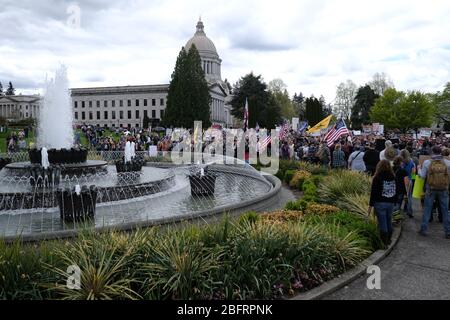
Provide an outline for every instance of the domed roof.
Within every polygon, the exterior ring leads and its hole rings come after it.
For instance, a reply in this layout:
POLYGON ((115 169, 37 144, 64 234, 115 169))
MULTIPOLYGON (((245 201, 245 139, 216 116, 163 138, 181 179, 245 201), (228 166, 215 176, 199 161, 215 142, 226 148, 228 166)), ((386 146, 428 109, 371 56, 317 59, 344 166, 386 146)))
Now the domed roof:
POLYGON ((201 56, 202 55, 206 54, 208 55, 212 55, 218 58, 219 56, 217 52, 216 48, 214 44, 206 35, 204 31, 204 27, 203 22, 199 20, 196 27, 196 32, 192 38, 188 41, 185 47, 186 52, 187 51, 191 48, 192 44, 196 44, 195 45, 201 56))

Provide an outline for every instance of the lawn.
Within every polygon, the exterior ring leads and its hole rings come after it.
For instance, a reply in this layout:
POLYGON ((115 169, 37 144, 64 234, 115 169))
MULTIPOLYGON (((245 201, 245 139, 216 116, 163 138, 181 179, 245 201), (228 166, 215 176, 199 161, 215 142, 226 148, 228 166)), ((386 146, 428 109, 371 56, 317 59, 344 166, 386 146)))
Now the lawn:
MULTIPOLYGON (((7 151, 7 145, 6 138, 9 136, 14 132, 18 134, 21 130, 21 129, 12 128, 8 128, 8 130, 4 132, 0 132, 0 153, 6 153, 7 151)), ((29 132, 29 136, 26 140, 26 146, 29 147, 30 142, 35 142, 35 134, 33 130, 29 132)))

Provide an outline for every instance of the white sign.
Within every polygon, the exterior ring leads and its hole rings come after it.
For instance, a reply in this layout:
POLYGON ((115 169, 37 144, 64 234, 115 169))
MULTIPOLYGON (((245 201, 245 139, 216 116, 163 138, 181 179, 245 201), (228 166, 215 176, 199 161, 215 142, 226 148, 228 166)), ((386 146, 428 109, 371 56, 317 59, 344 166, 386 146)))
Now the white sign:
POLYGON ((361 135, 361 131, 359 130, 354 130, 353 133, 355 136, 360 136, 361 135))
POLYGON ((295 132, 296 131, 298 130, 299 118, 292 118, 292 128, 295 132))
POLYGON ((173 130, 169 128, 167 128, 166 131, 166 136, 171 136, 173 130))
POLYGON ((431 130, 427 129, 421 129, 419 135, 419 136, 423 137, 430 138, 432 133, 431 130))
POLYGON ((446 134, 446 136, 445 134, 446 138, 450 138, 450 134, 446 134))
POLYGON ((378 128, 378 133, 379 135, 383 135, 384 133, 384 125, 382 125, 380 124, 378 128))
POLYGON ((149 157, 156 157, 158 155, 157 146, 153 145, 152 145, 150 146, 149 147, 149 157))

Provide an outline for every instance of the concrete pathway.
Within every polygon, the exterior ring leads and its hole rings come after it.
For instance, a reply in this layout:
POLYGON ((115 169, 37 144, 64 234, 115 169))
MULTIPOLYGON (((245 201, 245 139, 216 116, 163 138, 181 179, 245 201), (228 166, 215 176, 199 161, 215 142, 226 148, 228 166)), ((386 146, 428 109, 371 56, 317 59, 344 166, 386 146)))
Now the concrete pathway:
POLYGON ((407 218, 403 223, 403 229, 399 242, 390 255, 379 264, 381 271, 381 290, 369 290, 366 286, 367 279, 370 275, 366 274, 349 285, 324 298, 333 300, 374 299, 379 300, 418 299, 422 300, 429 299, 450 299, 450 240, 444 238, 443 226, 435 217, 434 222, 430 223, 427 237, 423 237, 418 234, 423 211, 416 204, 414 219, 407 218))

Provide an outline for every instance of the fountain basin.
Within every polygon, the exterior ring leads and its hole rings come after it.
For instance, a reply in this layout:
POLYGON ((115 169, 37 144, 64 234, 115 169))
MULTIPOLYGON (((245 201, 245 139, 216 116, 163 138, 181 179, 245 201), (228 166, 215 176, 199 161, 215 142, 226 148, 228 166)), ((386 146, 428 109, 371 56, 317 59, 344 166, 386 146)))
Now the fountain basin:
MULTIPOLYGON (((51 164, 76 164, 83 163, 87 161, 88 149, 78 149, 72 148, 70 149, 48 149, 48 159, 51 164)), ((43 149, 32 149, 28 150, 30 161, 33 164, 41 164, 42 159, 41 150, 43 149)))

